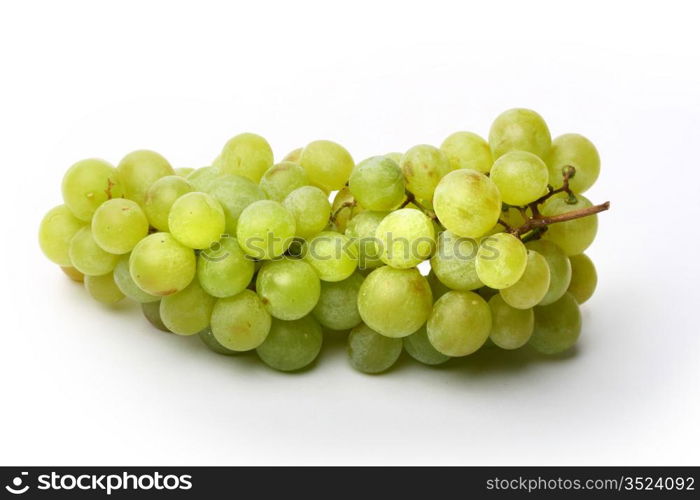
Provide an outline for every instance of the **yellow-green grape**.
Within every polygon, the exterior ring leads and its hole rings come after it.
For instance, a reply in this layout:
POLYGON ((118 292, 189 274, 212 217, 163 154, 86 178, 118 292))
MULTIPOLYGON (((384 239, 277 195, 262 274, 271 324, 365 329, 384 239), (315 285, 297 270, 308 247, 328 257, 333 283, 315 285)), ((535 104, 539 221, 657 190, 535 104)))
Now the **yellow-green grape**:
POLYGON ((392 160, 398 164, 399 164, 401 159, 403 155, 403 153, 397 152, 391 152, 383 155, 383 156, 392 160))
POLYGON ((467 291, 481 288, 483 284, 477 275, 476 268, 476 257, 479 247, 479 243, 476 239, 459 237, 447 230, 440 233, 437 240, 437 249, 430 262, 432 270, 439 281, 450 289, 467 291))
POLYGON ((143 290, 153 295, 164 296, 174 294, 188 286, 194 277, 196 270, 196 259, 194 251, 178 242, 170 233, 153 233, 142 240, 135 247, 130 256, 129 267, 131 276, 135 283, 143 290))
POLYGON ((396 268, 404 269, 413 267, 430 257, 435 249, 435 231, 431 220, 421 211, 409 208, 403 208, 395 211, 384 217, 377 228, 375 235, 378 240, 377 244, 380 249, 380 259, 386 264, 396 268))
POLYGON ((318 302, 321 291, 320 281, 312 266, 303 260, 285 258, 280 260, 265 262, 258 273, 256 281, 256 290, 268 312, 274 317, 288 321, 302 318, 311 312, 318 302))
POLYGON ((314 316, 322 326, 335 330, 346 330, 355 327, 362 321, 357 306, 357 299, 364 277, 356 272, 346 279, 338 282, 332 282, 322 281, 320 296, 318 302, 312 311, 314 316))
POLYGON ((255 202, 265 199, 265 195, 260 187, 249 179, 238 175, 228 174, 216 178, 216 182, 215 180, 206 191, 220 203, 224 212, 226 221, 226 233, 232 236, 236 235, 238 219, 245 208, 255 202))
POLYGON ((526 246, 516 237, 507 233, 498 233, 481 239, 477 254, 475 267, 478 277, 485 285, 495 289, 502 289, 514 285, 524 274, 528 260, 526 246))
POLYGON ((128 154, 121 160, 117 167, 120 180, 123 186, 123 190, 125 197, 134 201, 143 206, 147 191, 153 183, 162 177, 176 174, 168 161, 162 156, 155 152, 147 150, 139 150, 128 154))
POLYGON ((225 145, 222 151, 220 169, 224 173, 237 174, 246 177, 256 183, 258 183, 263 175, 273 164, 273 152, 268 142, 262 137, 258 135, 250 133, 244 133, 236 136, 229 140, 225 145))
MULTIPOLYGON (((193 187, 195 191, 205 192, 210 193, 211 191, 221 178, 227 175, 223 173, 217 168, 213 166, 208 166, 196 169, 187 176, 186 179, 193 187)), ((253 185, 257 184, 248 179, 253 185)))
POLYGON ((536 200, 546 193, 549 176, 546 164, 538 157, 531 153, 523 151, 512 151, 503 155, 494 162, 489 176, 499 189, 504 203, 517 206, 523 206, 536 200))
POLYGON ((403 155, 400 162, 400 166, 406 181, 406 189, 414 195, 418 200, 432 200, 435 189, 440 180, 448 173, 452 170, 449 160, 443 151, 430 145, 419 145, 411 148, 403 155))
POLYGON ((284 161, 273 166, 265 172, 260 181, 260 187, 268 198, 280 202, 284 200, 287 195, 296 189, 310 184, 305 170, 299 164, 287 161, 284 161))
POLYGON ((487 341, 492 325, 491 311, 486 301, 474 292, 464 291, 449 291, 436 301, 427 323, 427 334, 430 342, 436 350, 443 354, 454 357, 466 356, 478 350, 487 341))
POLYGON ((186 288, 179 292, 165 297, 160 301, 160 316, 164 324, 170 331, 179 335, 194 335, 208 327, 216 299, 208 294, 195 278, 186 288))
POLYGON ((198 333, 198 336, 203 343, 212 351, 224 355, 228 355, 230 356, 239 354, 239 352, 229 349, 220 344, 216 338, 211 331, 211 328, 207 328, 198 333))
POLYGON ((488 143, 480 136, 471 132, 455 132, 444 140, 440 148, 446 155, 453 170, 458 169, 469 169, 478 171, 482 173, 488 173, 493 163, 493 157, 488 143))
POLYGON ((337 231, 343 233, 345 232, 349 221, 356 215, 362 212, 363 210, 356 202, 348 187, 346 186, 337 192, 333 200, 331 213, 334 215, 333 223, 337 231))
POLYGON ((433 270, 431 269, 427 277, 427 280, 430 286, 434 300, 436 300, 443 295, 452 290, 439 280, 433 270))
POLYGON ((331 231, 326 231, 320 233, 308 242, 304 258, 314 269, 319 276, 321 280, 335 282, 348 278, 356 270, 358 262, 357 257, 357 250, 350 239, 344 235, 331 231))
POLYGON ((358 257, 358 267, 361 269, 376 268, 385 265, 380 258, 380 250, 376 236, 376 232, 379 225, 384 218, 390 212, 362 211, 350 219, 344 234, 353 241, 358 257))
POLYGON ((89 221, 97 208, 104 202, 112 198, 118 198, 122 196, 122 187, 117 174, 117 169, 107 162, 99 159, 86 159, 78 162, 71 166, 64 176, 62 183, 62 193, 65 204, 77 218, 83 221, 89 221))
POLYGON ((546 162, 549 168, 549 184, 556 188, 561 187, 563 182, 563 168, 567 166, 575 166, 575 176, 569 180, 569 187, 576 193, 583 193, 593 185, 599 176, 600 168, 600 159, 597 149, 588 139, 581 135, 569 133, 559 136, 552 141, 551 148, 546 158, 546 162))
POLYGON ((41 250, 49 260, 60 266, 65 267, 72 266, 69 254, 69 249, 71 241, 78 231, 85 227, 85 223, 75 217, 70 209, 65 205, 60 205, 53 208, 45 215, 40 224, 39 233, 39 242, 41 250))
POLYGON ((190 192, 194 191, 194 187, 182 176, 176 175, 163 177, 159 179, 151 185, 146 194, 144 205, 144 210, 150 224, 159 231, 169 232, 168 217, 171 208, 177 199, 190 192))
POLYGON ((496 224, 501 213, 502 205, 501 196, 495 184, 485 175, 473 170, 459 169, 451 172, 442 178, 435 191, 433 201, 434 209, 439 220, 445 228, 460 236, 477 238, 486 234, 496 224))
POLYGON ((160 315, 160 301, 155 302, 150 302, 141 304, 142 313, 151 325, 160 330, 166 332, 171 333, 161 320, 160 315))
POLYGON ((201 252, 198 257, 197 275, 202 288, 210 295, 220 298, 236 295, 246 288, 252 280, 255 270, 255 265, 252 259, 247 257, 234 237, 224 237, 219 244, 201 252))
MULTIPOLYGON (((598 216, 595 214, 580 218, 552 224, 548 226, 548 230, 543 234, 542 238, 551 241, 558 245, 566 255, 571 256, 583 253, 593 242, 597 233, 598 223, 598 216)), ((592 203, 582 195, 576 195, 576 203, 570 204, 566 193, 560 193, 547 200, 540 209, 542 214, 546 216, 551 216, 563 214, 572 211, 591 207, 592 203)))
POLYGON ((405 191, 404 176, 398 164, 389 158, 382 156, 374 156, 359 163, 352 172, 349 181, 349 189, 357 203, 366 210, 385 211, 392 210, 400 206, 405 197, 405 191))
POLYGON ((119 198, 106 201, 95 212, 91 224, 92 234, 97 244, 104 250, 113 254, 125 254, 130 252, 138 242, 148 234, 149 224, 145 213, 137 203, 127 199, 119 198))
POLYGON ((505 302, 512 307, 519 309, 529 309, 540 303, 547 293, 550 285, 550 271, 548 263, 544 256, 533 250, 528 250, 527 255, 527 264, 524 272, 522 276, 516 283, 509 287, 500 290, 500 294, 505 302))
POLYGON ((492 328, 490 334, 490 340, 499 347, 503 349, 510 350, 519 348, 526 344, 532 335, 534 326, 534 313, 532 309, 517 309, 507 304, 500 295, 494 295, 488 302, 492 318, 492 328))
POLYGON ((215 338, 223 347, 235 351, 248 351, 256 348, 262 344, 268 335, 271 325, 271 317, 265 308, 260 298, 253 292, 249 290, 244 291, 232 297, 218 299, 214 306, 211 318, 211 329, 215 338))
POLYGON ((175 175, 185 178, 190 174, 195 171, 195 168, 187 167, 182 167, 178 168, 174 168, 175 175))
POLYGON ((568 291, 576 300, 580 304, 586 302, 593 294, 597 285, 597 271, 591 259, 586 254, 580 254, 569 258, 571 265, 571 281, 569 285, 568 291))
POLYGON ((547 292, 538 305, 548 305, 558 300, 565 293, 569 286, 572 274, 570 261, 560 248, 554 243, 544 240, 537 240, 526 243, 526 247, 540 254, 546 259, 550 273, 550 283, 547 292))
POLYGON ((79 271, 71 266, 65 266, 60 268, 72 281, 79 282, 84 282, 84 274, 79 271))
POLYGON ((289 247, 295 235, 296 225, 293 215, 281 203, 270 200, 260 200, 251 204, 244 209, 239 218, 237 226, 237 237, 239 245, 249 255, 258 260, 267 259, 273 259, 282 255, 289 247))
POLYGON ((226 223, 223 208, 215 198, 205 193, 197 192, 191 192, 180 197, 173 203, 168 216, 168 224, 171 234, 183 245, 196 249, 202 249, 210 247, 213 243, 218 242, 224 233, 226 223))
POLYGON ((123 255, 120 258, 113 272, 113 277, 116 284, 123 294, 130 299, 140 303, 156 302, 160 300, 161 297, 145 292, 135 283, 130 274, 129 265, 130 255, 123 255))
POLYGON ((222 155, 220 154, 215 157, 215 158, 211 163, 211 167, 212 167, 218 170, 219 169, 221 168, 222 164, 222 155))
POLYGON ((403 346, 407 353, 413 358, 421 363, 428 365, 437 365, 445 363, 450 357, 436 350, 431 343, 427 335, 427 330, 425 325, 416 332, 408 336, 403 338, 403 346))
POLYGON ((282 160, 283 161, 293 162, 298 164, 300 161, 303 148, 296 148, 288 153, 282 160))
POLYGON ((563 352, 572 347, 577 341, 581 331, 581 316, 578 304, 571 294, 565 293, 560 299, 550 305, 538 306, 534 309, 535 315, 535 322, 534 331, 529 343, 534 349, 541 353, 551 355, 563 352))
POLYGON ((299 161, 306 171, 311 183, 327 192, 341 189, 349 179, 355 165, 350 153, 340 145, 331 141, 319 140, 310 143, 303 150, 299 161))
POLYGON ((124 295, 116 285, 111 272, 103 275, 95 276, 86 275, 84 279, 84 286, 92 298, 99 302, 107 304, 113 304, 123 299, 124 295))
POLYGON ((322 329, 313 317, 308 316, 292 321, 284 321, 277 319, 273 319, 269 333, 266 339, 256 350, 257 354, 264 363, 274 369, 287 372, 301 369, 312 363, 317 357, 321 349, 323 338, 322 329))
POLYGON ((393 366, 400 356, 403 344, 401 339, 388 337, 377 332, 364 324, 361 324, 352 329, 348 338, 348 352, 350 363, 355 369, 364 373, 373 374, 384 372, 393 366))
POLYGON ((115 267, 118 261, 119 256, 108 252, 102 249, 96 242, 91 231, 90 227, 84 227, 75 234, 70 243, 69 250, 69 254, 72 265, 81 272, 86 275, 98 276, 110 273, 115 267))
POLYGON ((331 213, 331 206, 328 200, 328 196, 319 188, 312 186, 303 186, 294 190, 286 196, 282 203, 293 217, 295 222, 297 237, 307 240, 311 239, 325 229, 328 225, 331 213))
POLYGON ((534 154, 545 159, 551 144, 551 136, 547 124, 539 114, 529 109, 516 108, 505 111, 494 120, 489 133, 489 144, 495 160, 504 154, 511 151, 526 151, 534 154))
POLYGON ((432 307, 432 294, 430 286, 425 278, 415 269, 400 269, 384 266, 373 271, 368 275, 360 288, 358 299, 358 309, 363 322, 372 329, 388 337, 398 338, 407 336, 416 331, 424 324, 430 314, 432 307))

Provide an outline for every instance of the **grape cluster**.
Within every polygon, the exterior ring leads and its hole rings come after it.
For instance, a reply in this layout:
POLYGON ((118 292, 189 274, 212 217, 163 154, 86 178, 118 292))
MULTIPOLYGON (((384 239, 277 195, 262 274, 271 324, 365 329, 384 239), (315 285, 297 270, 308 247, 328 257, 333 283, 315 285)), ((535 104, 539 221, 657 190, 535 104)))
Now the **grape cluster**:
POLYGON ((145 317, 159 329, 186 336, 197 335, 214 352, 229 355, 255 350, 262 361, 276 370, 295 371, 313 363, 320 351, 324 335, 347 332, 350 364, 361 372, 376 373, 389 369, 404 351, 421 363, 435 365, 471 354, 487 344, 510 350, 528 345, 541 353, 554 354, 570 349, 581 333, 580 305, 590 298, 597 284, 596 269, 584 252, 597 234, 597 213, 608 205, 593 206, 583 195, 599 175, 600 161, 594 144, 579 134, 565 134, 552 140, 543 117, 528 109, 512 109, 495 118, 487 141, 472 132, 453 133, 438 147, 418 145, 405 152, 372 157, 356 163, 346 149, 332 141, 314 141, 274 163, 272 149, 264 138, 247 132, 230 139, 212 165, 197 169, 175 168, 160 154, 145 149, 127 154, 115 167, 99 158, 80 161, 69 168, 62 181, 63 204, 51 209, 41 222, 38 239, 44 254, 74 280, 82 282, 93 299, 110 305, 126 297, 141 304, 145 317))

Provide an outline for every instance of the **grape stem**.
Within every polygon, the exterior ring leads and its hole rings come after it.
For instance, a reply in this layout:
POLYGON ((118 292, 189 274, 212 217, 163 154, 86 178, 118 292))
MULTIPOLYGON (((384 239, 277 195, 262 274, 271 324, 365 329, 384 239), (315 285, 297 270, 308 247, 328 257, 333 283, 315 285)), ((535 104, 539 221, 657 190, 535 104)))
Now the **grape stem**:
POLYGON ((404 208, 408 205, 412 203, 417 206, 420 210, 432 220, 437 221, 437 217, 434 211, 426 207, 419 202, 412 193, 407 191, 406 194, 406 198, 400 206, 399 208, 404 208))
POLYGON ((356 206, 356 202, 357 201, 353 200, 351 201, 347 201, 342 203, 332 214, 330 218, 331 222, 335 222, 337 218, 344 209, 349 208, 353 208, 356 206))

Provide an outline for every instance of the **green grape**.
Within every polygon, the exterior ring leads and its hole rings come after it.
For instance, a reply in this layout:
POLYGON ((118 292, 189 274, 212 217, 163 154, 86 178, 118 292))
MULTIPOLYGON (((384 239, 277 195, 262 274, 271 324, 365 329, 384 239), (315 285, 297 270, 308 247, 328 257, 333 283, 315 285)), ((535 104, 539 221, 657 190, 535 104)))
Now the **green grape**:
POLYGON ((218 245, 213 245, 210 249, 202 251, 198 256, 197 275, 202 288, 210 295, 220 298, 236 295, 245 289, 251 281, 255 272, 255 263, 247 257, 235 239, 231 237, 224 237, 218 245))
POLYGON ((376 268, 382 266, 383 262, 380 258, 380 251, 376 234, 377 229, 379 225, 388 212, 362 211, 350 219, 344 234, 353 241, 358 257, 358 265, 359 269, 376 268))
POLYGON ((98 276, 110 273, 116 266, 119 256, 105 251, 97 244, 94 238, 90 227, 82 227, 71 240, 69 248, 69 254, 72 265, 81 272, 86 275, 98 276))
POLYGON ((84 278, 84 286, 93 299, 99 302, 107 304, 114 304, 124 298, 124 295, 116 285, 111 272, 103 275, 97 276, 86 275, 84 278))
POLYGON ((273 318, 269 333, 266 339, 256 350, 257 354, 264 363, 274 369, 282 371, 294 371, 306 367, 316 359, 321 349, 323 338, 322 329, 313 317, 307 316, 293 321, 285 321, 273 318))
POLYGON ((398 164, 392 160, 383 156, 374 156, 359 163, 352 172, 349 181, 349 189, 357 203, 367 210, 384 211, 396 209, 405 198, 405 192, 404 177, 398 164))
POLYGON ((166 332, 171 333, 168 329, 164 324, 160 316, 160 301, 155 302, 141 303, 142 312, 145 318, 156 328, 162 331, 166 332))
POLYGON ((481 239, 475 265, 478 278, 487 286, 497 289, 507 288, 515 284, 524 274, 528 260, 526 246, 516 237, 507 233, 498 233, 481 239))
POLYGON ((168 217, 168 224, 171 234, 183 245, 196 249, 202 249, 210 247, 214 242, 218 242, 225 230, 226 223, 223 208, 215 198, 205 193, 197 192, 190 192, 177 199, 171 207, 168 217))
POLYGON ((348 338, 348 352, 350 363, 355 369, 364 373, 373 374, 380 373, 387 370, 394 365, 400 356, 402 349, 402 340, 398 338, 391 338, 381 334, 373 330, 365 324, 361 324, 352 329, 348 338))
POLYGON ((123 294, 130 299, 140 303, 144 303, 160 301, 160 297, 153 295, 142 290, 133 280, 130 273, 129 267, 130 255, 124 255, 119 258, 119 260, 113 272, 114 281, 123 294))
POLYGON ((142 240, 135 247, 130 256, 129 267, 131 276, 135 283, 143 290, 153 295, 164 296, 174 294, 188 286, 194 277, 196 270, 196 258, 193 250, 181 244, 170 233, 153 233, 142 240))
POLYGON ((320 281, 312 266, 305 261, 288 258, 265 262, 258 273, 256 281, 256 290, 268 312, 276 318, 289 321, 298 319, 310 313, 318 302, 321 291, 320 281))
POLYGON ((388 266, 384 266, 373 271, 366 277, 360 289, 358 297, 358 309, 364 323, 374 330, 388 337, 405 337, 418 330, 425 322, 430 314, 432 306, 432 295, 430 286, 425 278, 415 269, 396 269, 388 266))
POLYGON ((213 334, 211 328, 207 328, 198 333, 198 336, 203 343, 211 350, 219 354, 226 355, 236 355, 240 353, 229 349, 220 344, 219 342, 213 334))
POLYGON ((471 132, 456 132, 445 139, 440 148, 446 155, 450 163, 452 170, 459 169, 468 169, 475 170, 482 173, 488 173, 493 163, 492 153, 488 143, 480 136, 471 132))
POLYGON ((427 323, 427 334, 430 342, 436 350, 443 354, 454 357, 466 356, 478 350, 487 341, 492 325, 491 313, 487 302, 474 292, 464 291, 449 291, 436 301, 427 323))
POLYGON ((240 216, 244 209, 254 202, 265 199, 265 195, 260 187, 248 179, 238 175, 228 174, 217 178, 207 191, 212 196, 220 203, 224 212, 226 221, 226 233, 232 236, 236 236, 237 224, 240 216))
POLYGON ((294 218, 296 227, 296 236, 307 240, 313 238, 327 227, 330 218, 331 208, 327 195, 319 188, 312 186, 302 186, 289 193, 282 202, 283 206, 291 213, 294 218))
POLYGON ((569 180, 569 187, 576 193, 583 193, 593 185, 599 176, 600 168, 600 159, 597 149, 587 138, 578 134, 564 134, 554 139, 546 159, 549 170, 549 184, 556 188, 561 187, 563 182, 563 167, 572 166, 576 169, 574 177, 569 180))
POLYGON ((122 187, 115 168, 107 162, 99 159, 86 159, 78 162, 71 166, 64 176, 62 183, 62 193, 65 204, 72 212, 75 217, 83 221, 89 222, 96 209, 104 202, 112 198, 118 198, 122 196, 122 187))
POLYGON ((572 294, 566 293, 553 304, 535 307, 535 322, 534 331, 529 343, 538 352, 551 355, 560 353, 572 347, 577 341, 581 331, 581 316, 578 304, 572 294))
POLYGON ((486 234, 497 222, 500 215, 502 206, 501 197, 497 187, 488 177, 474 170, 460 169, 449 173, 441 180, 436 189, 433 200, 434 209, 439 220, 445 228, 460 236, 476 238, 486 234))
POLYGON ((40 224, 39 233, 39 242, 41 250, 49 260, 60 266, 65 267, 72 266, 69 254, 70 243, 76 233, 84 227, 85 223, 76 218, 70 209, 65 205, 60 205, 53 208, 45 215, 40 224))
POLYGON ((407 337, 403 337, 403 347, 410 356, 421 363, 428 365, 438 365, 444 363, 450 359, 450 357, 436 350, 430 342, 425 324, 422 328, 407 337))
POLYGON ((71 266, 65 266, 60 269, 73 281, 80 282, 84 282, 84 274, 79 271, 71 266))
POLYGON ((320 296, 318 302, 312 311, 314 316, 322 326, 335 330, 348 330, 358 325, 362 320, 358 312, 357 300, 360 288, 364 280, 363 276, 356 272, 346 279, 338 282, 332 282, 322 281, 320 296))
POLYGON ((337 192, 333 200, 331 213, 335 216, 333 222, 335 227, 338 232, 345 233, 349 221, 356 215, 363 211, 362 207, 358 206, 347 185, 337 192))
POLYGON ((248 351, 256 348, 264 342, 270 330, 271 324, 271 317, 265 308, 260 298, 253 291, 245 290, 239 294, 232 297, 218 299, 215 303, 211 318, 211 329, 215 338, 223 347, 235 351, 248 351))
POLYGON ((173 176, 166 176, 159 179, 151 185, 146 194, 144 205, 144 210, 150 225, 160 231, 169 232, 168 217, 169 213, 172 206, 178 198, 190 192, 194 191, 194 187, 182 176, 177 175, 173 176))
POLYGON ((388 265, 398 268, 410 268, 429 258, 435 250, 435 231, 431 221, 423 212, 410 208, 404 208, 395 211, 384 217, 377 228, 375 235, 378 240, 377 244, 380 249, 380 259, 388 265))
POLYGON ((164 324, 171 332, 181 335, 194 335, 208 327, 216 299, 208 294, 195 278, 186 288, 177 293, 164 297, 160 303, 160 316, 164 324))
POLYGON ((544 240, 537 240, 526 243, 526 247, 540 254, 546 259, 550 273, 550 283, 547 292, 538 305, 548 305, 558 300, 565 293, 569 286, 572 274, 570 261, 558 246, 551 242, 544 240))
POLYGON ((443 151, 432 146, 426 145, 419 145, 411 148, 403 155, 400 162, 400 166, 406 180, 406 189, 414 195, 418 200, 432 200, 435 189, 440 180, 448 173, 452 170, 449 160, 443 151))
MULTIPOLYGON (((209 166, 205 167, 199 168, 189 174, 186 179, 194 189, 196 191, 211 193, 209 192, 214 188, 221 178, 225 176, 219 169, 213 166, 209 166)), ((250 181, 252 185, 257 185, 251 181, 250 181)))
POLYGON ((341 189, 349 179, 355 165, 351 155, 347 150, 338 144, 327 140, 320 140, 309 143, 303 150, 299 161, 306 171, 311 183, 327 192, 341 189))
POLYGON ((287 161, 299 164, 301 158, 301 154, 303 150, 303 148, 296 148, 288 153, 283 159, 282 161, 285 162, 287 161))
POLYGON ((574 297, 579 304, 585 303, 593 294, 597 285, 597 274, 595 266, 589 257, 583 253, 569 258, 571 265, 571 281, 568 288, 568 292, 574 297))
POLYGON ((534 313, 532 309, 517 309, 507 304, 500 295, 495 295, 487 302, 490 308, 492 319, 492 327, 490 335, 491 341, 499 347, 503 349, 510 350, 519 348, 526 344, 532 335, 534 326, 534 313))
POLYGON ((432 270, 437 278, 446 286, 451 289, 466 291, 481 288, 483 284, 478 277, 476 271, 476 257, 479 246, 479 242, 475 239, 458 237, 447 229, 439 234, 437 242, 437 250, 430 261, 432 270))
POLYGON ((147 150, 139 150, 128 154, 121 160, 117 167, 120 179, 123 186, 123 190, 125 197, 136 202, 142 206, 144 205, 146 194, 151 185, 156 181, 162 177, 175 174, 174 170, 167 160, 159 154, 155 152, 147 150))
POLYGON ((220 170, 224 173, 238 174, 251 180, 257 184, 263 175, 273 164, 273 152, 268 142, 262 137, 258 135, 250 133, 243 133, 234 137, 227 142, 222 150, 220 170))
POLYGON ((495 160, 507 152, 518 150, 530 152, 542 158, 546 157, 551 144, 551 136, 546 123, 540 115, 529 109, 516 108, 505 111, 494 120, 489 133, 489 143, 495 160))
POLYGON ((273 166, 265 172, 260 181, 260 187, 269 199, 282 202, 288 194, 296 189, 309 184, 308 178, 305 170, 299 164, 287 161, 284 161, 273 166))
MULTIPOLYGON (((586 217, 555 223, 548 226, 548 230, 543 234, 543 238, 556 244, 569 256, 581 254, 591 245, 597 233, 598 223, 598 216, 594 214, 586 217)), ((563 214, 572 211, 591 207, 592 203, 582 195, 576 195, 576 203, 570 204, 566 193, 560 193, 547 200, 541 207, 541 213, 545 216, 551 216, 563 214)))
POLYGON ((221 168, 223 160, 222 161, 222 156, 220 153, 211 163, 211 167, 213 167, 217 170, 221 168))
POLYGON ((344 235, 330 231, 320 233, 307 243, 304 259, 310 264, 319 276, 321 280, 335 282, 348 278, 357 269, 357 251, 351 240, 344 235))
POLYGON ((516 283, 509 287, 500 290, 500 294, 505 302, 510 306, 519 309, 529 309, 540 303, 547 293, 550 285, 550 271, 548 263, 544 256, 533 250, 528 250, 527 255, 527 264, 524 272, 522 276, 516 283))
POLYGON ((505 154, 496 160, 491 169, 490 177, 499 189, 504 203, 517 206, 524 206, 536 200, 547 192, 548 180, 549 176, 546 164, 534 154, 523 151, 513 151, 505 154))
POLYGON ((256 259, 271 259, 281 256, 289 247, 295 235, 296 227, 294 217, 281 203, 270 200, 261 200, 248 205, 240 215, 237 226, 237 237, 239 245, 249 255, 256 259))
POLYGON ((389 159, 394 161, 395 163, 399 164, 403 154, 399 152, 392 152, 382 155, 385 157, 389 159))
POLYGON ((147 236, 149 229, 149 225, 146 215, 140 206, 136 202, 126 199, 118 198, 106 201, 95 211, 91 225, 92 233, 96 243, 104 250, 113 254, 128 254, 140 240, 147 236))
POLYGON ((439 280, 433 270, 431 269, 427 277, 427 280, 430 286, 433 298, 436 300, 443 295, 452 290, 439 280))
POLYGON ((195 171, 195 168, 185 167, 182 167, 178 168, 174 168, 175 175, 185 178, 190 174, 195 171))

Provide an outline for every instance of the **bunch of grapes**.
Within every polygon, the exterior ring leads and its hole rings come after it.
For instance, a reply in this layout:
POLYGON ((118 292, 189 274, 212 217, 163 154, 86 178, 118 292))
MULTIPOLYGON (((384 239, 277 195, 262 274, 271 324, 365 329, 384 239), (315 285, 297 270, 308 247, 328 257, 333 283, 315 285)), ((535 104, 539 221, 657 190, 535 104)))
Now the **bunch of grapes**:
POLYGON ((472 132, 453 133, 440 146, 418 145, 405 152, 371 157, 356 164, 346 149, 332 141, 318 140, 292 152, 275 165, 270 144, 257 134, 244 133, 228 141, 212 165, 197 169, 175 168, 160 154, 142 149, 128 154, 115 167, 99 158, 80 161, 69 168, 62 181, 63 204, 51 209, 41 222, 38 239, 45 255, 101 303, 112 304, 126 298, 141 304, 145 317, 159 329, 183 336, 198 335, 210 349, 225 356, 255 350, 264 364, 288 372, 306 367, 318 357, 324 336, 347 332, 350 364, 361 372, 376 373, 389 369, 404 351, 421 363, 435 365, 471 354, 488 344, 510 350, 528 346, 543 354, 557 354, 572 347, 581 333, 580 305, 590 298, 597 284, 596 268, 584 253, 597 233, 597 214, 610 205, 594 205, 582 195, 597 179, 601 162, 593 143, 579 134, 565 134, 553 140, 543 117, 528 109, 512 109, 495 118, 487 141, 472 132))

